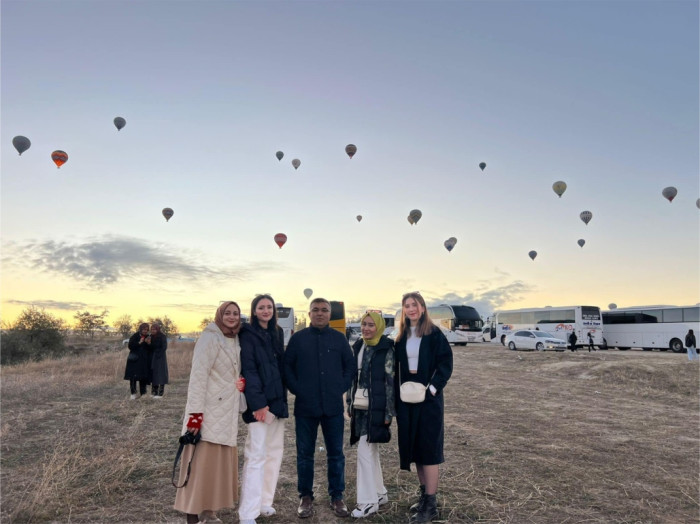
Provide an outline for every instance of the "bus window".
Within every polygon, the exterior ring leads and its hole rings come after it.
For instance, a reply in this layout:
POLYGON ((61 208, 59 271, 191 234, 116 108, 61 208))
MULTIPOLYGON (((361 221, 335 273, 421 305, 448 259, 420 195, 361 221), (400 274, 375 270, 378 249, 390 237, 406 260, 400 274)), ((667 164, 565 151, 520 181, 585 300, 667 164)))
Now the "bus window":
POLYGON ((337 330, 345 336, 346 336, 346 324, 344 302, 336 301, 330 301, 331 307, 330 327, 337 330))
MULTIPOLYGON (((663 311, 663 322, 682 322, 683 320, 682 309, 668 309, 663 311)), ((661 311, 658 312, 661 313, 661 311)))

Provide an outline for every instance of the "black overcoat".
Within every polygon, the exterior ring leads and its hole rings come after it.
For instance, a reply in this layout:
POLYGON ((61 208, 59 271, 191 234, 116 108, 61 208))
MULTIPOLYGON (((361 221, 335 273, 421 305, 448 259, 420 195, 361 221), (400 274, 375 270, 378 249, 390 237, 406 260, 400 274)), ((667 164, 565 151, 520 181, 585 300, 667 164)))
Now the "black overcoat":
POLYGON ((412 462, 423 465, 436 465, 444 462, 443 448, 444 444, 444 401, 443 390, 452 373, 453 365, 453 357, 452 350, 446 338, 439 328, 434 327, 430 334, 422 337, 419 350, 418 369, 417 374, 409 374, 405 337, 395 343, 396 364, 395 379, 395 396, 400 468, 408 471, 412 462), (425 385, 432 385, 436 390, 434 396, 428 388, 424 402, 415 404, 405 403, 400 399, 399 384, 408 380, 420 382, 425 385))
POLYGON ((243 324, 239 336, 241 350, 240 354, 242 374, 246 381, 244 392, 247 404, 247 409, 242 416, 244 422, 249 423, 256 422, 253 412, 268 406, 270 411, 278 418, 288 418, 287 390, 283 383, 284 334, 282 329, 277 325, 277 339, 273 339, 270 332, 257 325, 243 324))
POLYGON ((169 379, 167 359, 166 355, 167 345, 167 337, 162 333, 158 333, 151 336, 151 342, 150 346, 152 351, 151 374, 151 381, 153 385, 159 385, 168 384, 169 379))
POLYGON ((132 357, 127 357, 124 380, 138 380, 142 383, 147 383, 143 381, 150 381, 151 352, 148 346, 145 342, 140 342, 141 338, 140 331, 130 337, 128 345, 129 353, 132 357), (138 358, 135 360, 128 360, 134 356, 138 358))

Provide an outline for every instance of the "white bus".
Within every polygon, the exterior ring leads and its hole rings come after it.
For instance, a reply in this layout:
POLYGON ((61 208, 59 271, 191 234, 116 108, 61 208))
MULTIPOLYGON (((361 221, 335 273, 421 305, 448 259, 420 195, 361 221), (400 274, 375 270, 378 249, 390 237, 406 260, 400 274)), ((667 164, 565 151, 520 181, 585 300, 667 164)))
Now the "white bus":
POLYGON ((697 339, 700 328, 700 306, 642 306, 636 307, 622 308, 603 312, 604 338, 608 347, 616 347, 621 350, 627 350, 633 347, 648 350, 657 349, 664 351, 670 349, 676 353, 684 352, 685 337, 689 329, 693 329, 697 339))
POLYGON ((284 346, 286 347, 292 334, 294 333, 295 321, 295 317, 294 308, 290 307, 285 307, 280 304, 276 304, 277 314, 277 325, 282 328, 284 333, 284 346))
MULTIPOLYGON (((470 306, 440 304, 442 305, 428 307, 428 313, 434 324, 439 327, 446 337, 449 343, 457 345, 467 345, 468 342, 482 342, 482 337, 483 321, 476 309, 470 306)), ((401 310, 396 312, 396 317, 400 318, 401 314, 401 310)))
POLYGON ((601 348, 605 347, 603 332, 604 323, 598 306, 566 306, 561 307, 529 308, 496 312, 491 318, 490 342, 505 345, 505 338, 510 332, 523 329, 537 329, 550 333, 568 343, 569 336, 573 331, 577 337, 577 347, 588 345, 588 333, 591 332, 595 346, 601 348))

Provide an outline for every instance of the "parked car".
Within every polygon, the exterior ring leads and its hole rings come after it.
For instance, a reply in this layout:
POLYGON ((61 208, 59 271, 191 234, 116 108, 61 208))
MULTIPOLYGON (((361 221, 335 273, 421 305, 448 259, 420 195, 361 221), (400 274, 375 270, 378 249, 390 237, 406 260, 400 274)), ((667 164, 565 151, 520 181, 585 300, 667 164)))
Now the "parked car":
POLYGON ((567 349, 567 342, 548 332, 537 330, 519 330, 507 335, 505 339, 505 345, 511 350, 523 349, 540 351, 549 350, 563 351, 567 349))

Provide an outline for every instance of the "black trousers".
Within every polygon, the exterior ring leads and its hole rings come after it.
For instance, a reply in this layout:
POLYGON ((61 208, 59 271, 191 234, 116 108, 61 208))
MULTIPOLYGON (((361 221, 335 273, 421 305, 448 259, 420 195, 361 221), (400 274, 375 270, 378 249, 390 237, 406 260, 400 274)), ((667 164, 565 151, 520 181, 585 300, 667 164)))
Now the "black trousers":
POLYGON ((163 396, 164 392, 164 384, 160 384, 162 385, 152 385, 152 395, 163 396))
POLYGON ((138 380, 140 379, 130 379, 130 388, 131 394, 136 394, 137 389, 136 387, 136 383, 139 382, 139 391, 141 395, 145 395, 147 392, 147 387, 148 383, 146 379, 138 380))

